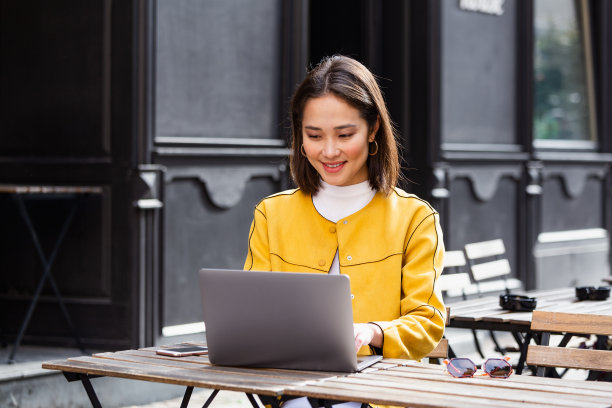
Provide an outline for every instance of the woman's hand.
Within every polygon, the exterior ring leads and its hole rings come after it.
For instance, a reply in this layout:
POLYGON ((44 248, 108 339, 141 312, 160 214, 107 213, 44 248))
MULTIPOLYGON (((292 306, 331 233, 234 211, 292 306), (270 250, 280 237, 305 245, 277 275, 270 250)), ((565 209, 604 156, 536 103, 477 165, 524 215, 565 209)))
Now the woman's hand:
POLYGON ((382 347, 383 334, 379 326, 374 324, 368 323, 354 323, 355 345, 355 351, 357 352, 363 346, 372 344, 370 345, 377 347, 382 347))

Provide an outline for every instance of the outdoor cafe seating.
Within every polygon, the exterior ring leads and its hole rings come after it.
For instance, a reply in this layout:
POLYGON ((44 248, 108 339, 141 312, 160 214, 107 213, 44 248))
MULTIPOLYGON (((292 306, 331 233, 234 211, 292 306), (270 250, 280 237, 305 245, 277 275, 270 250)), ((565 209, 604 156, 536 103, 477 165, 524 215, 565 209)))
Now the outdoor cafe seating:
MULTIPOLYGON (((575 287, 521 292, 514 286, 506 286, 502 294, 513 292, 537 300, 536 310, 504 309, 500 304, 500 294, 482 292, 483 283, 490 279, 506 281, 510 272, 508 260, 501 258, 476 263, 477 259, 503 255, 504 249, 501 239, 468 246, 461 251, 447 251, 446 272, 441 276, 440 284, 445 295, 459 292, 447 306, 447 328, 472 330, 477 341, 476 331, 511 333, 517 342, 520 356, 507 378, 484 377, 460 378, 449 374, 439 360, 455 356, 452 348, 453 338, 446 335, 435 350, 428 355, 428 363, 386 358, 361 372, 353 373, 340 373, 263 368, 227 367, 211 364, 206 355, 176 358, 156 354, 156 347, 97 354, 46 362, 42 368, 61 371, 69 382, 81 382, 93 406, 101 408, 104 397, 95 394, 93 378, 105 376, 181 385, 186 387, 181 407, 187 407, 194 388, 210 388, 214 390, 204 407, 209 406, 219 391, 226 390, 244 392, 254 407, 260 406, 256 396, 265 396, 267 401, 280 401, 280 397, 307 397, 313 406, 325 406, 344 401, 355 401, 367 404, 425 407, 525 407, 529 406, 586 407, 612 407, 612 383, 608 381, 585 381, 581 379, 565 378, 554 369, 565 367, 593 370, 587 379, 596 380, 599 372, 612 371, 612 351, 608 350, 607 337, 612 334, 612 299, 577 299, 575 287), (569 339, 579 333, 598 336, 597 350, 579 350, 568 347, 569 339), (562 342, 551 347, 551 336, 563 335, 562 342), (530 368, 529 373, 522 374, 525 367, 530 368)), ((476 342, 477 350, 485 355, 485 350, 476 342)), ((492 350, 497 353, 505 351, 497 345, 492 350)))

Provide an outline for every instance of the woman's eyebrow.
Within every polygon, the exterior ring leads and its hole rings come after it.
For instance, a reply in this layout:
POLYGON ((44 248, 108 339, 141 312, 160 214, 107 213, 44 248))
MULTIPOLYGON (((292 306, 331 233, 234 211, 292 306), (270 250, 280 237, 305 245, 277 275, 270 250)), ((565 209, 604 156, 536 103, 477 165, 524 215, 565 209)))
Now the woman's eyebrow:
POLYGON ((340 129, 353 128, 358 126, 355 124, 347 124, 343 125, 337 126, 333 129, 340 129))
MULTIPOLYGON (((358 126, 355 124, 343 124, 345 125, 340 125, 333 128, 336 129, 340 129, 353 128, 358 126)), ((305 125, 304 128, 306 129, 318 131, 322 130, 321 128, 309 125, 305 125)))

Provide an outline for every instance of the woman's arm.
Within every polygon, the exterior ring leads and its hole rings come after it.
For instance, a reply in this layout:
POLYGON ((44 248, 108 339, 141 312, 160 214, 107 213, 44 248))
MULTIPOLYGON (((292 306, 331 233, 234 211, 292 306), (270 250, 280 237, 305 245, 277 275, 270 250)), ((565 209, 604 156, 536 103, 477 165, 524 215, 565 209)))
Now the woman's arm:
POLYGON ((419 360, 433 350, 443 335, 445 323, 445 309, 440 291, 436 284, 443 268, 444 245, 437 212, 433 212, 423 217, 409 237, 403 256, 402 277, 402 295, 400 303, 400 309, 401 317, 392 321, 374 322, 383 330, 383 353, 384 357, 401 358, 407 358, 419 360))

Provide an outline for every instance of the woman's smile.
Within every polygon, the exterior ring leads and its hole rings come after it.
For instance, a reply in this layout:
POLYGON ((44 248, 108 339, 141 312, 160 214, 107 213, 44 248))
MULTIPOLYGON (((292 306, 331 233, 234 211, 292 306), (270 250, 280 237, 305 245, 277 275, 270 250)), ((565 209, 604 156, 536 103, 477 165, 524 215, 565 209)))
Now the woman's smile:
POLYGON ((342 166, 347 162, 340 162, 336 163, 323 163, 323 165, 326 170, 326 171, 334 173, 335 172, 337 172, 341 170, 341 166, 342 166))

